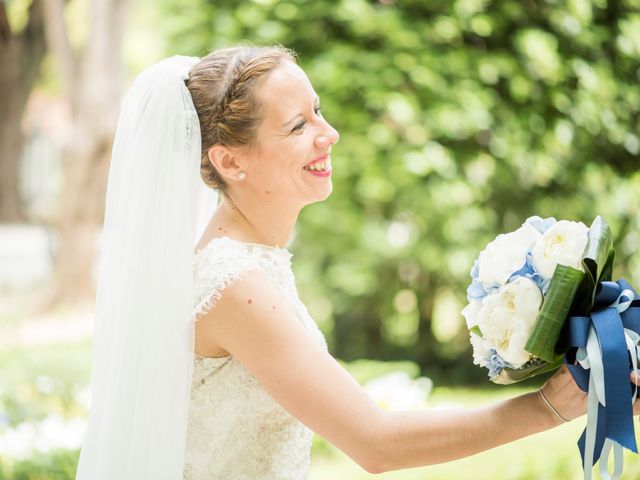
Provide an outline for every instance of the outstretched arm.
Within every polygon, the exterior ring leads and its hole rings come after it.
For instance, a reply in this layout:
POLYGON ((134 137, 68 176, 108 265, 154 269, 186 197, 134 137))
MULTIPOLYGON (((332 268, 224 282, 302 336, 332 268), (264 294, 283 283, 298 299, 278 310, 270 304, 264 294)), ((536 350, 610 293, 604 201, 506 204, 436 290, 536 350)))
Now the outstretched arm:
MULTIPOLYGON (((254 271, 227 287, 216 305, 200 320, 199 329, 202 339, 225 349, 239 360, 256 378, 270 395, 295 417, 343 451, 366 470, 372 473, 444 462, 467 456, 554 427, 561 422, 533 392, 479 408, 438 411, 415 411, 387 412, 378 407, 369 397, 364 390, 303 326, 276 285, 263 272, 254 271)), ((550 402, 567 418, 574 418, 586 412, 586 395, 578 389, 567 370, 563 368, 545 386, 545 393, 550 402)))

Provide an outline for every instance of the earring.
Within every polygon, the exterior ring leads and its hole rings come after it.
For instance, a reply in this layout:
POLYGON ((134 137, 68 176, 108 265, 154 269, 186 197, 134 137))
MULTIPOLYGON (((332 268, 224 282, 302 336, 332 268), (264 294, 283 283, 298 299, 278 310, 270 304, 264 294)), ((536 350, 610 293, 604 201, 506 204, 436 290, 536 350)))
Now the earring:
POLYGON ((246 176, 245 172, 241 171, 237 176, 236 178, 239 180, 243 180, 247 177, 246 176))

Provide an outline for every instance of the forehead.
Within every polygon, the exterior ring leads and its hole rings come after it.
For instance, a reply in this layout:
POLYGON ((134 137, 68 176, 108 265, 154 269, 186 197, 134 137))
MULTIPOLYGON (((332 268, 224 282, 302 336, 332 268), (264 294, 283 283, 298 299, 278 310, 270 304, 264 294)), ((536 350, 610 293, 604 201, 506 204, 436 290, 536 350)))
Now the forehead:
POLYGON ((269 73, 260 87, 257 94, 264 109, 264 117, 266 122, 273 121, 280 125, 284 122, 289 120, 295 115, 302 112, 305 107, 315 100, 316 94, 305 72, 297 65, 289 61, 285 61, 269 73))

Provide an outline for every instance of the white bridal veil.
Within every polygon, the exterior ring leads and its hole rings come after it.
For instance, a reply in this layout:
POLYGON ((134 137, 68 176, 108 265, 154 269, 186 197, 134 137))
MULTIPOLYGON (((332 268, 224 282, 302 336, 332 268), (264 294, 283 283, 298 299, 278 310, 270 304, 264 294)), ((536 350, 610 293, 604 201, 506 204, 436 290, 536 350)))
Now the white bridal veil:
POLYGON ((201 145, 198 118, 184 81, 199 58, 174 56, 157 63, 140 74, 124 100, 118 123, 109 173, 94 332, 90 419, 78 466, 77 480, 182 480, 194 345, 193 316, 193 252, 195 244, 215 206, 215 193, 204 185, 199 173, 201 145))

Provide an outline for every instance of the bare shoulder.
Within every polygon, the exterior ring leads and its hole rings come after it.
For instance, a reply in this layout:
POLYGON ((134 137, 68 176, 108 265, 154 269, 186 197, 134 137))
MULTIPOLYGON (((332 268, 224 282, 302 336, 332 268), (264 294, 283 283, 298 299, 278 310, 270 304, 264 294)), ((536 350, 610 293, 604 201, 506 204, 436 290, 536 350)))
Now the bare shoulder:
POLYGON ((210 310, 199 321, 211 337, 215 337, 216 344, 233 355, 242 356, 243 351, 252 351, 269 341, 287 341, 292 339, 288 333, 282 338, 284 332, 307 335, 306 329, 301 325, 283 293, 273 280, 262 269, 256 268, 248 271, 224 289, 214 307, 210 310))

